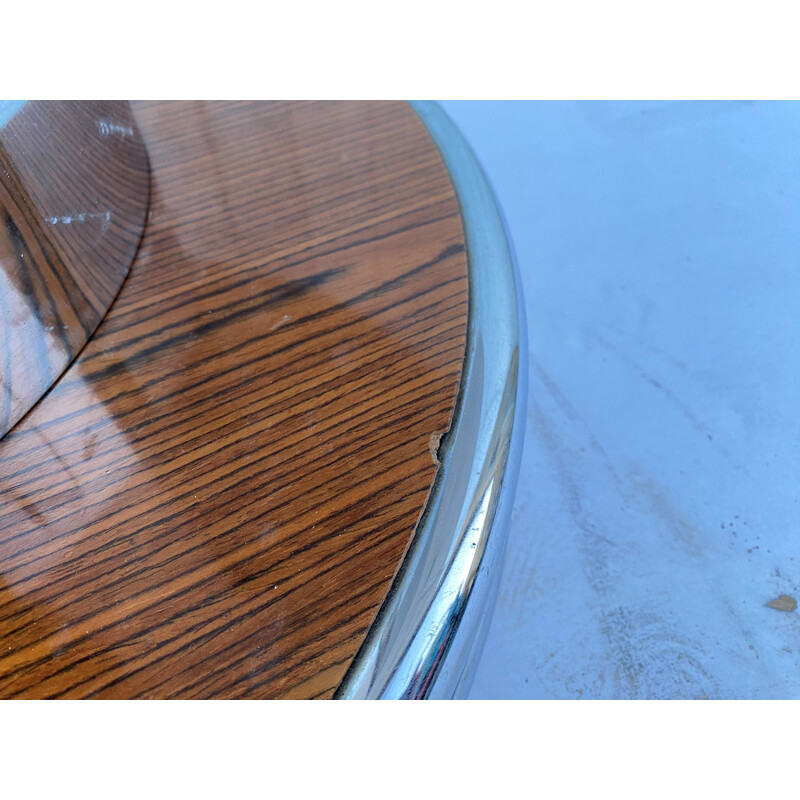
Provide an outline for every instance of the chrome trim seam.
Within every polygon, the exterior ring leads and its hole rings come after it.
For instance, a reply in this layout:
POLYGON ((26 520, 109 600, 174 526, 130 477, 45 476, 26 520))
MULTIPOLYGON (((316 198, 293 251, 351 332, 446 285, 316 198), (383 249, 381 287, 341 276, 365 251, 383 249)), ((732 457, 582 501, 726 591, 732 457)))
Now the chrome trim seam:
POLYGON ((441 152, 459 200, 466 243, 469 273, 469 306, 467 343, 460 391, 450 431, 442 438, 438 454, 440 466, 416 534, 386 599, 335 696, 340 698, 383 699, 451 698, 467 695, 474 666, 482 648, 495 600, 519 470, 524 431, 527 390, 527 342, 522 298, 513 250, 500 209, 480 165, 459 131, 437 103, 412 103, 441 152))

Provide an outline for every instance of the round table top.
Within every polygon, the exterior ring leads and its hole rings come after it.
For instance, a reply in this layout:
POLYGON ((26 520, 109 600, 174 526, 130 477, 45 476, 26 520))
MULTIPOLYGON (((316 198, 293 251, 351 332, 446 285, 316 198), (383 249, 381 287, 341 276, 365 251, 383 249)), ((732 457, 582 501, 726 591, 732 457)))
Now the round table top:
POLYGON ((92 338, 47 394, 0 442, 0 697, 327 697, 333 694, 362 643, 407 550, 437 471, 437 442, 450 425, 464 359, 468 292, 464 237, 458 203, 439 153, 412 107, 395 103, 134 103, 134 121, 150 159, 150 203, 141 244, 117 298, 92 338))

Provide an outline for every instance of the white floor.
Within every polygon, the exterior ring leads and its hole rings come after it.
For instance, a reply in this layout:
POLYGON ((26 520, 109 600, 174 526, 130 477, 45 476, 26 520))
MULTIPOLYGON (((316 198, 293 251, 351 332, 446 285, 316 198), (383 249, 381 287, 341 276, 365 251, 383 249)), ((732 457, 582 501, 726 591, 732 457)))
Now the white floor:
POLYGON ((800 612, 769 607, 771 600, 790 610, 800 587, 800 104, 444 103, 482 161, 508 219, 523 276, 530 344, 530 388, 523 464, 499 601, 471 695, 480 698, 781 698, 800 696, 800 612))

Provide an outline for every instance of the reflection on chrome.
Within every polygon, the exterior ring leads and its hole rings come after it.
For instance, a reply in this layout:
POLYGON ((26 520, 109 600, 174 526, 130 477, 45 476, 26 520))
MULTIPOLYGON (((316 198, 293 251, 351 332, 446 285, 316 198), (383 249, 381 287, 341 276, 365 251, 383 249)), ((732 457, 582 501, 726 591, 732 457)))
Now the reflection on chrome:
POLYGON ((460 202, 468 254, 470 287, 468 339, 460 395, 450 432, 443 437, 439 450, 441 467, 412 544, 384 605, 336 695, 342 698, 447 698, 465 696, 470 686, 473 668, 482 648, 495 599, 521 457, 527 387, 525 322, 515 261, 502 216, 487 181, 470 148, 444 112, 434 103, 419 103, 414 106, 442 153, 460 202))

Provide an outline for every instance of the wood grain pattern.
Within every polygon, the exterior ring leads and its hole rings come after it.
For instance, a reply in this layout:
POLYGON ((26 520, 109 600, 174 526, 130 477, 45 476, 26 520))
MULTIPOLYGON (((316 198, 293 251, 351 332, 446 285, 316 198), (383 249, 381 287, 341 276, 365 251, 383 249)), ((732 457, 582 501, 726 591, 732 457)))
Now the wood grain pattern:
POLYGON ((148 201, 149 175, 146 152, 127 102, 43 102, 27 102, 0 130, 0 438, 40 399, 88 340, 107 311, 128 272, 141 237, 148 201))
POLYGON ((429 446, 432 436, 448 429, 459 383, 466 336, 467 284, 463 234, 454 192, 437 151, 410 106, 395 103, 247 104, 233 103, 133 104, 152 164, 151 212, 139 252, 119 297, 92 340, 43 401, 0 444, 0 695, 7 697, 331 697, 385 596, 424 506, 436 470, 429 446))

